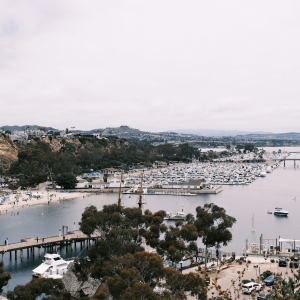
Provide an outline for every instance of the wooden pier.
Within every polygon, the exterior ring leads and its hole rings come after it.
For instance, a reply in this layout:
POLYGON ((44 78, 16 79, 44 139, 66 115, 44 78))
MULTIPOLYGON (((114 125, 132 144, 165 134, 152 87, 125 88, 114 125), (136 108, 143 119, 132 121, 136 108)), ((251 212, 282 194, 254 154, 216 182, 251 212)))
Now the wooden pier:
POLYGON ((71 231, 61 235, 43 238, 29 238, 23 239, 19 242, 0 246, 0 252, 2 255, 2 261, 4 261, 5 253, 9 253, 9 258, 12 259, 12 254, 14 251, 15 260, 17 260, 18 252, 19 250, 20 259, 23 260, 23 250, 26 251, 27 249, 27 257, 31 256, 34 257, 36 247, 38 250, 38 256, 41 257, 41 250, 43 249, 45 254, 48 250, 48 252, 53 252, 57 253, 57 248, 62 246, 66 246, 66 251, 72 251, 77 248, 77 243, 80 243, 80 247, 81 249, 87 245, 91 245, 91 242, 95 242, 98 236, 94 234, 90 236, 85 235, 82 231, 77 230, 75 231, 71 231))

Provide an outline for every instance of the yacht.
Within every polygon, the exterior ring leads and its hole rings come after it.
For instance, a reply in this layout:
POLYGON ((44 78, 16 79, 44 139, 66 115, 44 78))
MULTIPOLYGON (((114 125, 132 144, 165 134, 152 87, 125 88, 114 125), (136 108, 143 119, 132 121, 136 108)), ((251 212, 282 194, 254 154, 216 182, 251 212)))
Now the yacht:
POLYGON ((173 213, 167 212, 167 214, 165 218, 163 219, 168 220, 185 220, 186 218, 186 213, 182 212, 173 213))
POLYGON ((281 216, 286 216, 290 213, 288 212, 283 210, 282 208, 276 207, 274 213, 274 215, 281 216))
POLYGON ((181 213, 178 208, 178 189, 177 191, 177 212, 175 213, 167 212, 167 214, 165 218, 163 219, 168 220, 185 220, 186 218, 186 213, 183 212, 183 207, 181 213))
POLYGON ((67 271, 67 270, 69 263, 73 262, 73 260, 69 260, 67 261, 61 258, 62 257, 58 254, 53 254, 45 253, 43 263, 36 268, 32 271, 32 276, 35 277, 41 277, 58 279, 63 277, 63 276, 67 271))

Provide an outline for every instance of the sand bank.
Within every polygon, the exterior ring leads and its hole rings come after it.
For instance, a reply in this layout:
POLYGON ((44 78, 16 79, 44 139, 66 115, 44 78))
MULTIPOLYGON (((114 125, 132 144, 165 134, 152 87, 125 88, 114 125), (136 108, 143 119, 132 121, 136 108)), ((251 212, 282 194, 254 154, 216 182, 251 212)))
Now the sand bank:
POLYGON ((79 198, 84 198, 90 194, 86 192, 64 192, 60 191, 60 192, 55 191, 39 190, 35 190, 31 191, 31 195, 26 191, 19 191, 15 194, 11 193, 7 195, 0 193, 0 199, 4 202, 0 207, 0 211, 2 212, 13 209, 19 207, 25 206, 29 206, 41 204, 45 204, 59 201, 64 200, 69 200, 79 198), (5 201, 1 199, 6 198, 5 201))

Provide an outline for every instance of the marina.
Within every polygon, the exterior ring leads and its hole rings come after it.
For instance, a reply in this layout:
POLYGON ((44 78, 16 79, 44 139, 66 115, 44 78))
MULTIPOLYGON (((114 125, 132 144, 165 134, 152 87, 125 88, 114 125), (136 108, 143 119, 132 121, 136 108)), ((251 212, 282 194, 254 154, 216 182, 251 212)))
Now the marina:
MULTIPOLYGON (((264 178, 259 177, 249 185, 222 185, 223 192, 216 194, 200 194, 190 197, 182 197, 184 204, 184 212, 195 214, 195 208, 206 203, 214 203, 226 209, 226 213, 233 216, 237 219, 237 223, 232 229, 233 238, 227 247, 222 247, 220 251, 229 253, 234 252, 238 255, 242 255, 246 239, 251 240, 251 223, 253 212, 255 216, 255 225, 256 231, 262 233, 269 239, 275 239, 265 242, 276 246, 276 238, 283 237, 299 240, 299 223, 300 205, 297 200, 300 196, 298 185, 300 174, 300 169, 298 165, 294 166, 293 161, 288 161, 285 167, 282 163, 264 178), (281 207, 290 212, 288 217, 279 217, 272 214, 267 214, 268 209, 273 211, 275 207, 281 207)), ((73 231, 78 229, 78 224, 85 207, 91 204, 101 209, 103 205, 117 203, 117 193, 95 193, 87 197, 70 200, 63 200, 59 202, 47 203, 34 206, 16 207, 10 209, 7 213, 2 212, 0 216, 1 224, 0 235, 1 247, 5 247, 5 239, 10 244, 19 243, 21 239, 31 238, 33 243, 36 244, 36 237, 42 243, 40 239, 50 237, 57 237, 63 224, 73 231)), ((44 248, 41 248, 41 257, 39 257, 39 247, 34 247, 34 257, 30 251, 27 257, 27 250, 23 250, 23 261, 20 256, 20 250, 17 251, 17 261, 13 250, 11 261, 9 253, 5 252, 4 257, 4 269, 12 273, 12 278, 7 289, 11 289, 17 284, 23 284, 31 280, 32 270, 41 264, 41 259, 45 252, 44 248)), ((153 212, 159 210, 176 211, 177 195, 144 195, 147 203, 144 208, 153 212)), ((86 249, 82 252, 79 240, 75 250, 75 244, 71 245, 61 244, 57 247, 57 252, 63 258, 82 257, 87 255, 86 249)), ((130 194, 121 194, 122 205, 129 206, 137 206, 138 195, 130 194)), ((173 220, 165 220, 166 225, 175 225, 173 220)), ((56 253, 54 245, 53 251, 46 247, 46 253, 56 253)), ((205 248, 199 239, 198 248, 205 248)), ((212 258, 216 250, 210 248, 212 258)), ((286 249, 290 244, 283 244, 282 248, 286 249)), ((176 188, 172 192, 176 194, 176 188)))

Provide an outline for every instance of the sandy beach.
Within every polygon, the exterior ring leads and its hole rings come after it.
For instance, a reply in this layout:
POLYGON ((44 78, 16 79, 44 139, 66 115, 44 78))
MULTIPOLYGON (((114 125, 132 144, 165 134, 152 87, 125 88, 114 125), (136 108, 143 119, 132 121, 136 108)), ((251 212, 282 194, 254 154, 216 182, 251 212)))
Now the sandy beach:
POLYGON ((87 197, 91 193, 85 192, 68 192, 52 190, 46 190, 46 184, 41 184, 38 189, 26 190, 22 191, 18 189, 15 193, 11 192, 7 194, 5 189, 0 195, 0 199, 5 199, 0 207, 0 211, 3 212, 24 206, 31 206, 41 204, 46 204, 51 202, 55 202, 63 200, 68 200, 87 197))

